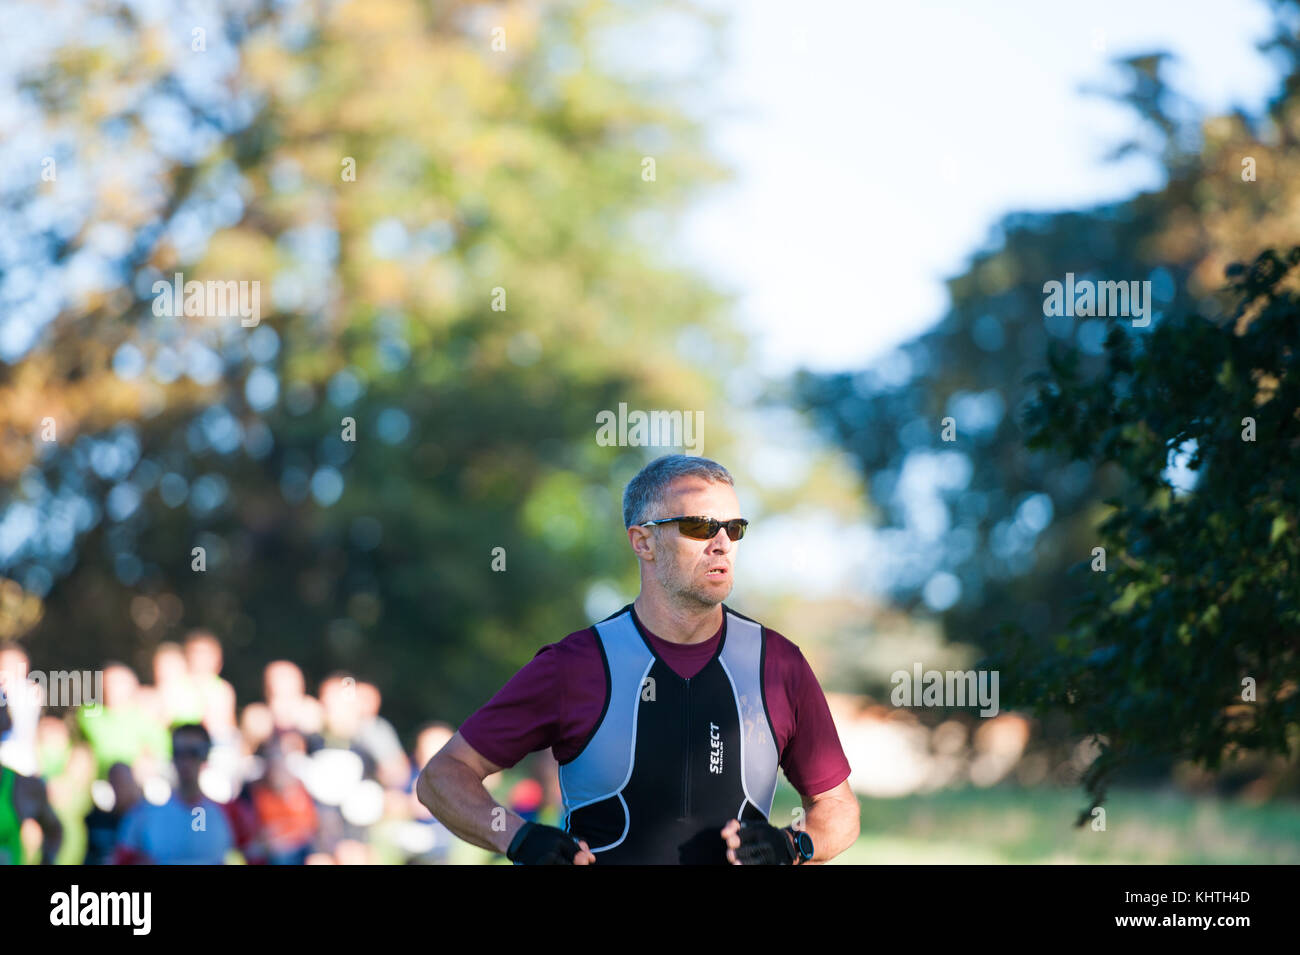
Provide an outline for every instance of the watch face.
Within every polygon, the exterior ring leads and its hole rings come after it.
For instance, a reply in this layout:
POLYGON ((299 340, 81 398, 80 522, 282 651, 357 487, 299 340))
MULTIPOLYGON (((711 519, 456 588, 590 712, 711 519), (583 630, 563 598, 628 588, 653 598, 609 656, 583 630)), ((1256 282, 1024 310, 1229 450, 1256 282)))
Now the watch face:
POLYGON ((797 847, 801 855, 805 860, 811 858, 813 854, 813 847, 811 837, 805 832, 800 831, 796 833, 797 847))

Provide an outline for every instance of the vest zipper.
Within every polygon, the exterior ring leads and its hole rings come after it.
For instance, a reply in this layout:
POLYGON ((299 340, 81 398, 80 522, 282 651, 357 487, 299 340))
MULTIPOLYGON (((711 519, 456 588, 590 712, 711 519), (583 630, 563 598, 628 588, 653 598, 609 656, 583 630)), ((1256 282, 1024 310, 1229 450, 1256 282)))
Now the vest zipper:
POLYGON ((685 749, 686 757, 683 769, 683 792, 682 819, 689 819, 690 813, 690 779, 692 762, 691 757, 690 722, 690 678, 686 678, 685 683, 685 693, 683 699, 683 731, 685 739, 685 749))

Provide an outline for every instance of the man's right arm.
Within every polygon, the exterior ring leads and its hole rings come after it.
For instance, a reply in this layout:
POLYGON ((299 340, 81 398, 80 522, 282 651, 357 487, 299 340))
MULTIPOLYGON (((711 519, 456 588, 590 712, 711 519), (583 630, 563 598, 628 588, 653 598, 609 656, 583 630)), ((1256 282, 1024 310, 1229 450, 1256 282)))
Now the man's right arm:
MULTIPOLYGON (((480 754, 458 733, 430 760, 417 779, 416 792, 420 801, 438 821, 460 838, 476 846, 505 854, 519 831, 527 823, 522 817, 497 803, 482 783, 486 777, 503 769, 480 754)), ((572 864, 584 865, 595 863, 595 857, 584 840, 577 840, 581 849, 572 859, 572 864)), ((524 836, 524 848, 534 836, 524 836)), ((563 838, 557 829, 552 835, 563 838)), ((552 861, 560 861, 553 854, 552 861)))
POLYGON ((416 784, 417 797, 436 819, 458 837, 480 848, 505 853, 515 835, 525 822, 522 817, 497 803, 482 783, 486 777, 503 769, 480 754, 457 732, 421 771, 416 784))
MULTIPOLYGON (((416 796, 438 821, 463 840, 481 848, 506 853, 527 824, 522 817, 498 804, 483 785, 483 779, 517 763, 524 755, 551 747, 563 736, 565 715, 563 703, 565 675, 573 668, 561 665, 561 654, 567 641, 545 646, 485 704, 468 717, 449 742, 425 765, 417 779, 416 796), (479 740, 481 746, 492 749, 492 759, 468 742, 468 738, 479 740)), ((579 839, 576 847, 573 838, 554 826, 532 824, 522 836, 514 859, 525 864, 594 863, 596 858, 579 839)))

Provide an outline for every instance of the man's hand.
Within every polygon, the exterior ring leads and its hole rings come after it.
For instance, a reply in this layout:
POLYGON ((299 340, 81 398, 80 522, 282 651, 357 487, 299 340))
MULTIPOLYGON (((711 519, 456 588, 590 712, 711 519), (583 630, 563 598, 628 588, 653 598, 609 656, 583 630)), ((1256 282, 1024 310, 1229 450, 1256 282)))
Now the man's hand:
POLYGON ((523 865, 563 865, 567 864, 584 865, 594 864, 596 859, 584 840, 576 840, 567 832, 555 827, 528 822, 517 832, 506 854, 513 863, 523 865))
POLYGON ((792 865, 794 858, 794 846, 788 833, 765 822, 746 822, 742 824, 737 819, 733 819, 720 831, 727 848, 726 855, 728 862, 734 865, 792 865))

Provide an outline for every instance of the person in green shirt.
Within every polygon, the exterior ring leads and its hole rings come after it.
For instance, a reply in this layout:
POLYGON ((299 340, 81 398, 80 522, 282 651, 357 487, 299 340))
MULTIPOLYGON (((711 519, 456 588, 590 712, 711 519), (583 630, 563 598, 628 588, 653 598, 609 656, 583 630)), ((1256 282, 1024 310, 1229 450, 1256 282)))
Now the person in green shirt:
POLYGON ((134 767, 141 758, 151 760, 156 767, 165 766, 170 758, 170 740, 166 726, 153 719, 137 701, 138 681, 129 667, 119 663, 108 663, 104 670, 104 703, 82 706, 77 713, 78 727, 94 752, 97 768, 97 778, 106 778, 108 768, 118 761, 134 767))
POLYGON ((178 643, 164 642, 156 648, 153 661, 155 704, 157 710, 163 714, 167 725, 201 723, 205 716, 203 695, 197 682, 191 676, 185 655, 178 643))

